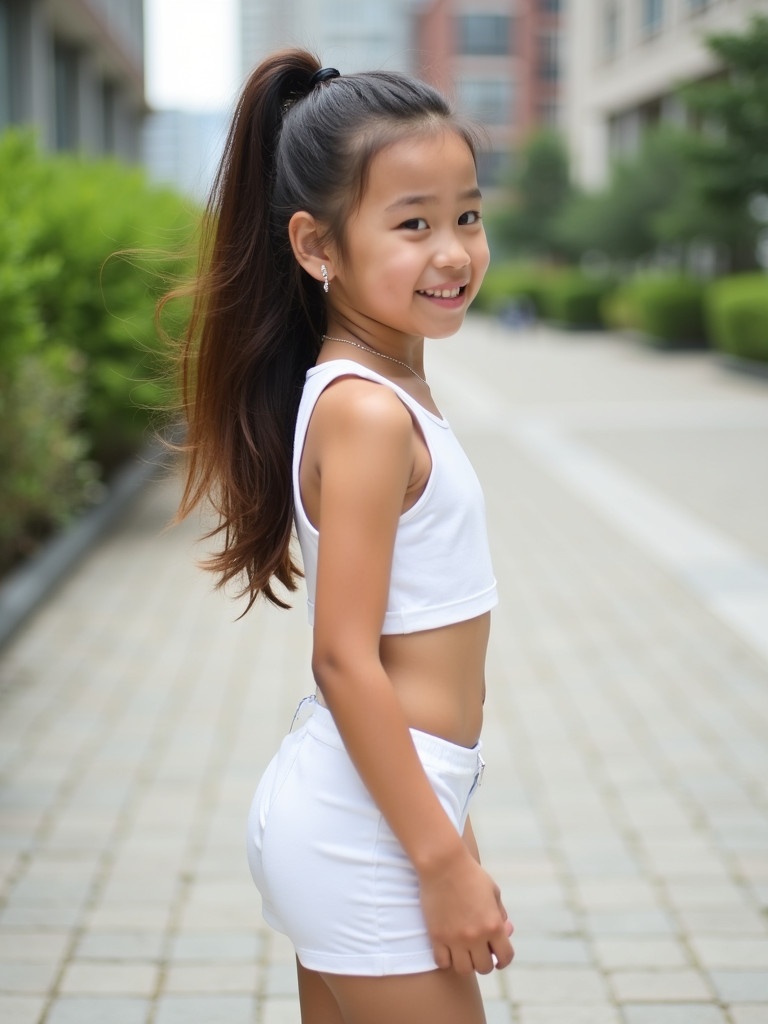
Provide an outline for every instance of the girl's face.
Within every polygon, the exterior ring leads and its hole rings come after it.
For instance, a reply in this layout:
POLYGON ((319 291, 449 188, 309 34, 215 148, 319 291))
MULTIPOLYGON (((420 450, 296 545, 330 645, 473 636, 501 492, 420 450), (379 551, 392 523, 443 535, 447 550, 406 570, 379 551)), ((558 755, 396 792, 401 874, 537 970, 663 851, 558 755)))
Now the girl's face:
POLYGON ((346 225, 344 258, 336 260, 329 296, 329 310, 374 338, 390 331, 416 338, 450 336, 460 328, 469 305, 478 290, 489 263, 489 252, 481 216, 481 200, 472 153, 463 139, 451 129, 439 133, 406 138, 389 146, 373 157, 363 198, 346 225))

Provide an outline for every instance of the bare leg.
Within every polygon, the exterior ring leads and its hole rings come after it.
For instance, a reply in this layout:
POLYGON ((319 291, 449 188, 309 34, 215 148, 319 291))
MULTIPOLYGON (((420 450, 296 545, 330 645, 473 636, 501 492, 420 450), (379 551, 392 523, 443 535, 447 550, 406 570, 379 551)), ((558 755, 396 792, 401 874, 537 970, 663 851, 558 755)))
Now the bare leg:
MULTIPOLYGON (((424 973, 371 978, 322 974, 323 979, 341 1011, 341 1021, 345 1024, 463 1024, 487 1024, 476 975, 460 975, 451 970, 436 970, 424 973)), ((309 1017, 306 1024, 315 1024, 309 1017)))
POLYGON ((344 1019, 335 998, 321 975, 316 972, 304 968, 297 959, 298 982, 302 1024, 344 1024, 344 1019))

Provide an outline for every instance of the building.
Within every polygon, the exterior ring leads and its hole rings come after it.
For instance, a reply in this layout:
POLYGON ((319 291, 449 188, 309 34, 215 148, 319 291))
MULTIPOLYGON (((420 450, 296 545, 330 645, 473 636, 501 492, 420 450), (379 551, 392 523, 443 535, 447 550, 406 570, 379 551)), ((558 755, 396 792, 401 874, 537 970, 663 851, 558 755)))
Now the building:
POLYGON ((243 76, 262 58, 279 47, 298 44, 316 52, 324 64, 337 67, 343 72, 381 68, 411 72, 434 84, 454 100, 461 112, 486 126, 490 145, 480 157, 479 174, 482 184, 494 183, 512 151, 538 125, 559 123, 561 62, 559 28, 561 0, 340 0, 322 5, 313 0, 283 0, 278 5, 268 0, 241 0, 241 61, 243 76))
POLYGON ((143 0, 0 0, 0 130, 13 124, 37 126, 43 144, 53 150, 81 150, 93 154, 112 154, 133 162, 141 159, 140 130, 145 110, 143 0))
POLYGON ((492 184, 507 164, 511 153, 537 128, 543 125, 554 126, 560 123, 561 61, 561 0, 428 0, 419 5, 415 22, 415 71, 454 98, 460 111, 487 127, 489 150, 480 155, 479 176, 482 184, 492 184))
POLYGON ((566 26, 568 82, 565 121, 574 177, 585 188, 598 188, 607 181, 612 159, 636 151, 645 129, 660 121, 683 122, 687 114, 676 93, 681 84, 704 79, 718 72, 716 60, 704 43, 706 35, 746 29, 752 14, 768 13, 768 0, 568 0, 566 26))
POLYGON ((230 118, 228 111, 205 111, 161 110, 153 113, 145 120, 143 136, 144 160, 148 173, 153 181, 171 186, 200 203, 205 201, 212 185, 221 156, 230 118))
POLYGON ((259 61, 275 50, 288 46, 300 46, 315 52, 324 65, 337 67, 344 73, 376 69, 408 71, 412 68, 411 37, 413 0, 335 0, 325 3, 309 0, 240 0, 241 22, 241 68, 243 79, 259 61))

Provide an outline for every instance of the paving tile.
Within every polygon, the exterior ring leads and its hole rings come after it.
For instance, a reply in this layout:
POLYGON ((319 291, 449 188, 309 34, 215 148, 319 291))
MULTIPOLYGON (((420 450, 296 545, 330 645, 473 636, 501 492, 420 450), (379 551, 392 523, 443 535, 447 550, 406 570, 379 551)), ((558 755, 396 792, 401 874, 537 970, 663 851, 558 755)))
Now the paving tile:
POLYGON ((55 979, 58 970, 57 963, 0 963, 0 993, 7 994, 37 994, 45 992, 55 979))
POLYGON ((99 995, 116 994, 149 997, 155 990, 158 972, 158 968, 152 964, 140 963, 101 963, 74 961, 66 967, 60 987, 61 992, 68 995, 99 995))
POLYGON ((689 956, 679 940, 668 938, 614 938, 598 939, 594 942, 595 956, 601 967, 606 970, 615 970, 620 968, 649 969, 683 967, 689 965, 689 956))
POLYGON ((159 961, 166 937, 160 932, 99 931, 91 930, 82 935, 75 949, 74 957, 79 960, 116 961, 159 961))
POLYGON ((689 941, 699 963, 706 968, 762 968, 768 972, 768 936, 764 939, 751 939, 732 936, 727 938, 699 937, 693 936, 689 941))
POLYGON ((536 937, 523 934, 515 943, 515 964, 547 965, 590 964, 592 958, 589 950, 584 940, 580 938, 562 937, 536 937))
POLYGON ((622 1009, 626 1024, 729 1024, 728 1018, 720 1007, 700 1003, 691 1003, 676 1005, 671 1005, 664 1003, 658 1003, 649 1005, 624 1005, 622 1009))
POLYGON ((5 1024, 36 1024, 40 1021, 45 1003, 45 998, 40 996, 8 996, 0 994, 0 1020, 5 1024))
POLYGON ((69 932, 55 932, 8 930, 0 929, 0 962, 9 963, 59 963, 71 940, 69 932))
POLYGON ((615 971, 611 977, 611 987, 617 999, 621 1002, 693 1002, 699 1000, 705 1001, 711 998, 712 993, 704 978, 696 971, 688 969, 676 970, 632 971, 615 971))
POLYGON ((261 936, 255 930, 229 933, 177 933, 172 940, 168 956, 171 963, 194 962, 233 962, 244 961, 254 963, 260 955, 262 946, 261 936))
POLYGON ((260 1018, 263 1024, 296 1024, 300 1018, 300 1006, 297 998, 273 997, 263 1002, 262 1014, 260 1018))
POLYGON ((258 969, 252 964, 186 964, 182 965, 172 965, 167 968, 163 984, 164 992, 172 994, 182 994, 199 993, 203 994, 232 993, 253 994, 257 987, 258 969))
POLYGON ((585 1006, 541 1005, 520 1006, 518 1010, 518 1018, 519 1024, 622 1024, 617 1007, 605 1004, 592 1004, 585 1006))
POLYGON ((54 1001, 46 1020, 46 1024, 145 1024, 150 1018, 151 1004, 149 1000, 124 997, 71 997, 65 996, 54 1001))
POLYGON ((733 1024, 764 1024, 768 1017, 768 1005, 764 1002, 760 1004, 742 1005, 733 1005, 728 1008, 729 1015, 733 1024))
POLYGON ((758 970, 714 970, 710 974, 715 990, 724 1003, 765 1003, 768 1008, 768 969, 758 970))
POLYGON ((608 1002, 608 993, 606 983, 600 972, 590 968, 551 968, 522 967, 518 965, 508 975, 507 983, 512 1001, 521 1004, 567 1004, 573 1007, 608 1002))
MULTIPOLYGON (((255 1014, 255 1000, 249 997, 234 995, 204 996, 174 996, 162 996, 158 1001, 154 1024, 227 1024, 252 1024, 255 1014)), ((293 1016, 294 1024, 298 1018, 293 1016)))

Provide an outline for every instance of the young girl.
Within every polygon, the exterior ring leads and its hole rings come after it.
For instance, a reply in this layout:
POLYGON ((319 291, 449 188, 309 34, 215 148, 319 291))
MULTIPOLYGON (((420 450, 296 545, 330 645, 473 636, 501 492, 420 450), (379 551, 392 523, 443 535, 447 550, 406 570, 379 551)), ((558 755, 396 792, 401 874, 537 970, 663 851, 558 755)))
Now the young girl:
POLYGON ((249 609, 260 594, 284 607, 274 581, 293 591, 299 571, 289 550, 294 522, 301 548, 313 634, 312 670, 318 687, 308 722, 286 737, 259 784, 249 817, 248 856, 268 923, 289 935, 296 948, 302 1021, 310 1024, 479 1024, 485 1020, 476 975, 511 962, 510 925, 496 885, 480 865, 467 808, 483 769, 479 743, 484 695, 484 660, 496 590, 485 530, 483 499, 476 477, 430 393, 423 364, 423 341, 456 333, 489 265, 471 132, 431 87, 395 73, 340 75, 301 50, 268 58, 251 76, 241 97, 209 208, 207 246, 183 359, 188 418, 189 473, 179 515, 210 498, 218 511, 222 549, 209 561, 222 583, 244 576, 249 609))

